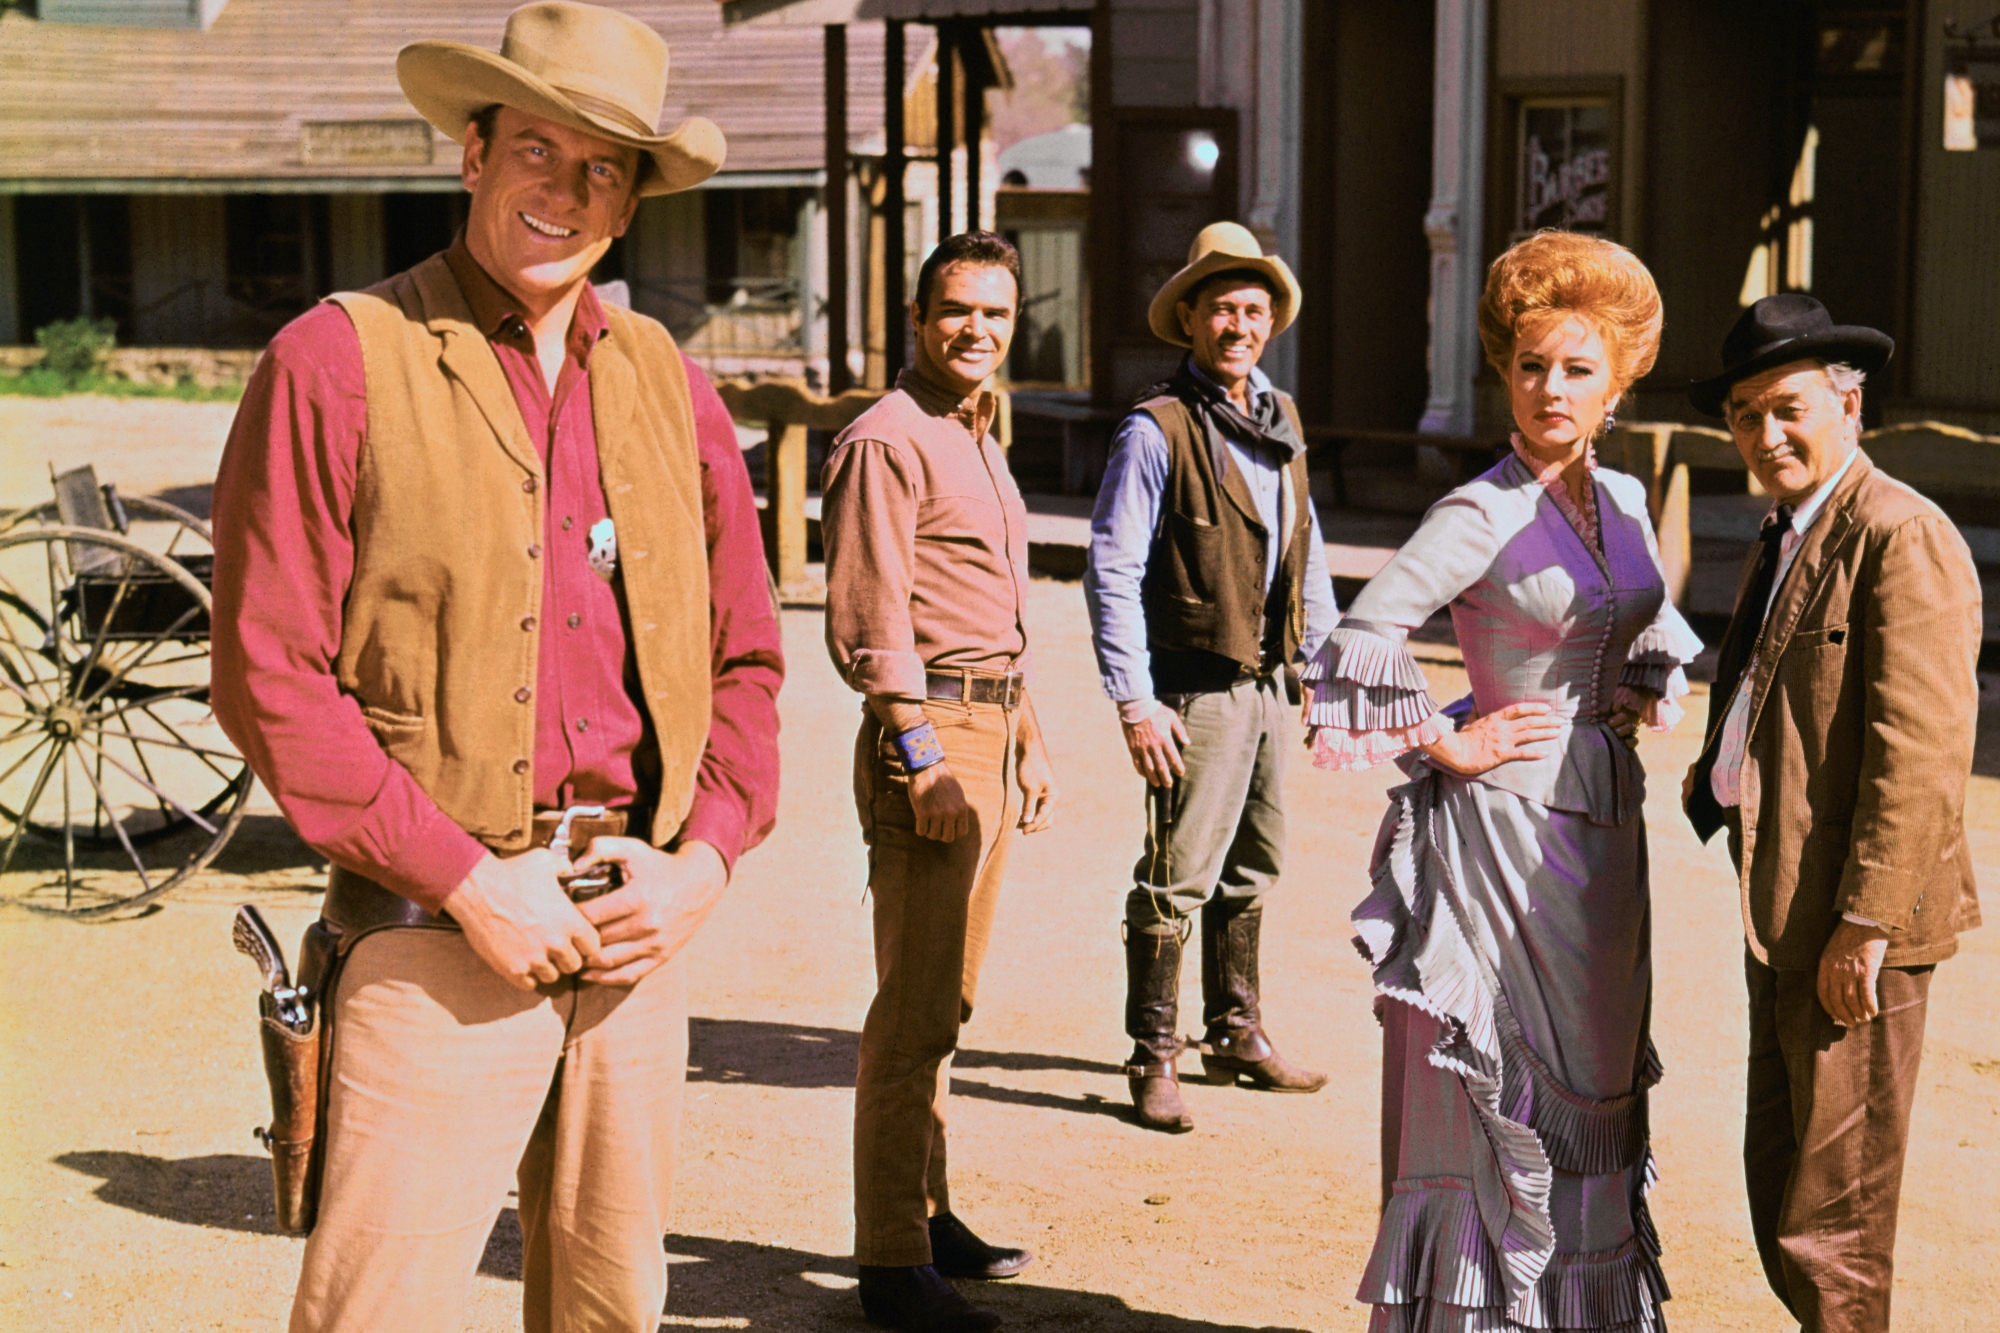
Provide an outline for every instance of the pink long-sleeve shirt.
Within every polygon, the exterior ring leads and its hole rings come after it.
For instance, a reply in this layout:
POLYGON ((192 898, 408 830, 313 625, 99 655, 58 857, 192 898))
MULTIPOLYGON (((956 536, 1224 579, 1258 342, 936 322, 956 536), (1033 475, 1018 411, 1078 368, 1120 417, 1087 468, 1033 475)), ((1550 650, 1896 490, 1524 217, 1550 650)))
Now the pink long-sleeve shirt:
MULTIPOLYGON (((216 592, 212 696, 218 718, 302 837, 323 855, 435 910, 485 852, 380 747, 333 676, 353 563, 352 502, 367 420, 360 340, 343 310, 328 303, 282 329, 258 365, 232 428, 215 487, 216 592)), ((591 350, 610 330, 601 307, 587 288, 577 307, 554 391, 549 391, 518 303, 478 266, 460 240, 445 256, 479 327, 486 333, 544 461, 548 488, 543 626, 537 675, 534 783, 536 805, 632 804, 653 750, 619 591, 591 568, 589 533, 608 513, 600 479, 587 369, 591 350)), ((776 697, 783 671, 780 633, 770 596, 754 499, 727 409, 697 366, 687 363, 698 441, 710 592, 713 712, 695 798, 678 837, 710 843, 730 865, 772 827, 778 786, 776 697)))

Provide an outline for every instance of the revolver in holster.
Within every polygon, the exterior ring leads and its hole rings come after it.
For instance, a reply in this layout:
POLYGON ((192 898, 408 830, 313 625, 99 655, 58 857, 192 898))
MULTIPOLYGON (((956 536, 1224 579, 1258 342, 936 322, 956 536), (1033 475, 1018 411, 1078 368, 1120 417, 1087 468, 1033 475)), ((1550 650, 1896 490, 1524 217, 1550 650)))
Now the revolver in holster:
POLYGON ((277 1229, 296 1236, 309 1233, 315 1219, 324 1138, 319 1131, 325 1108, 325 1069, 330 1051, 331 993, 340 962, 336 934, 323 922, 314 922, 307 930, 299 951, 297 976, 288 978, 274 941, 253 907, 240 907, 235 931, 238 946, 266 969, 267 984, 258 999, 260 1043, 272 1100, 272 1122, 253 1132, 271 1153, 277 1229))

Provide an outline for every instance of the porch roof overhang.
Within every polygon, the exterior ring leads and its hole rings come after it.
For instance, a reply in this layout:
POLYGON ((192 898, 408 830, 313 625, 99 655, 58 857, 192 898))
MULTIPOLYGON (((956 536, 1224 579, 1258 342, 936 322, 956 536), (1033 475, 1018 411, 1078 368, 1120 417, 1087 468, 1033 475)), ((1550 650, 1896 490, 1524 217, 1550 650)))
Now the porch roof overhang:
MULTIPOLYGON (((143 195, 460 193, 464 187, 458 174, 407 174, 398 175, 246 176, 165 176, 97 177, 93 176, 0 178, 0 196, 100 194, 143 195)), ((694 189, 818 188, 825 183, 824 169, 805 170, 719 172, 694 189)))
POLYGON ((889 20, 924 22, 958 19, 984 20, 990 23, 1025 26, 1053 24, 1089 26, 1093 7, 1084 0, 720 0, 726 26, 748 24, 817 26, 889 20))

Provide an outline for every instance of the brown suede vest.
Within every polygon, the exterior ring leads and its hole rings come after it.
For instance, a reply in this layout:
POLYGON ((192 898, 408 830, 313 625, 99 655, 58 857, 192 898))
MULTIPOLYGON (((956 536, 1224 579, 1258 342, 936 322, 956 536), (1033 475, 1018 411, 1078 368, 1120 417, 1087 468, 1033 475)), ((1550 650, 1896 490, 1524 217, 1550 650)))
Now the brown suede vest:
MULTIPOLYGON (((335 674, 388 754, 407 768, 448 817, 498 851, 526 848, 532 823, 535 706, 516 697, 537 682, 547 486, 540 458, 502 369, 440 254, 361 293, 334 294, 360 335, 367 397, 366 436, 360 455, 352 518, 355 558, 335 674)), ((706 551, 696 436, 685 369, 669 333, 651 319, 607 307, 610 330, 591 353, 588 375, 602 484, 618 538, 621 577, 642 694, 660 752, 659 790, 638 793, 653 810, 649 841, 661 846, 675 835, 690 806, 710 719, 710 633, 706 551)))
MULTIPOLYGON (((1179 397, 1164 394, 1137 405, 1156 420, 1169 446, 1169 468, 1159 527, 1155 534, 1142 587, 1149 642, 1156 656, 1155 678, 1167 675, 1158 659, 1163 654, 1201 652, 1219 656, 1252 671, 1278 668, 1294 661, 1305 627, 1304 582, 1311 523, 1307 466, 1304 454, 1287 464, 1295 510, 1278 564, 1273 589, 1264 588, 1268 534, 1242 476, 1225 458, 1221 477, 1204 431, 1179 397), (1267 607, 1283 609, 1267 622, 1267 607)), ((1287 397, 1280 402, 1297 430, 1296 411, 1287 397)), ((1176 692, 1171 681, 1155 679, 1162 692, 1176 692)))

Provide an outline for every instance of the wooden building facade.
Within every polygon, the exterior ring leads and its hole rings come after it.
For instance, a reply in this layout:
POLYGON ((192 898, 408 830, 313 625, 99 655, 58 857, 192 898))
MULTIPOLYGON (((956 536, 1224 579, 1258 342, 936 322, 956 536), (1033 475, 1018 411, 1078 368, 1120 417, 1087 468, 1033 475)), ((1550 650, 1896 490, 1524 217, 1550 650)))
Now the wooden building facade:
POLYGON ((1334 71, 1305 101, 1312 213, 1331 211, 1333 238, 1309 228, 1304 265, 1349 298, 1334 301, 1333 390, 1318 401, 1320 419, 1358 427, 1391 425, 1381 393, 1351 382, 1360 328, 1385 327, 1398 348, 1396 411, 1409 404, 1408 310, 1424 299, 1431 310, 1424 429, 1494 437, 1507 428, 1500 385, 1481 360, 1471 318, 1486 264, 1511 241, 1542 225, 1601 233, 1632 247, 1656 274, 1668 313, 1660 358, 1627 414, 1650 419, 1694 419, 1683 389, 1716 369, 1721 338, 1747 303, 1777 291, 1810 291, 1841 321, 1882 327, 1898 340, 1898 355, 1867 392, 1870 425, 1933 418, 1988 432, 2000 430, 2000 274, 1989 233, 2000 206, 2000 141, 1964 152, 1945 147, 1946 76, 1983 51, 2000 72, 2000 38, 1984 0, 1768 0, 1754 5, 1728 0, 1444 0, 1406 7, 1331 0, 1311 6, 1304 41, 1312 67, 1334 71), (1429 282, 1411 287, 1406 244, 1387 241, 1384 271, 1347 245, 1339 220, 1374 208, 1352 194, 1394 196, 1397 213, 1410 217, 1409 180, 1385 184, 1397 156, 1374 151, 1417 119, 1406 90, 1428 84, 1432 177, 1422 225, 1429 252, 1429 282), (1382 98, 1392 82, 1406 93, 1401 111, 1382 98), (1429 38, 1428 78, 1411 56, 1429 38), (1339 275, 1358 269, 1365 294, 1339 275))
MULTIPOLYGON (((410 0, 388 8, 362 0, 43 1, 38 12, 0 11, 0 343, 25 343, 45 323, 83 315, 115 319, 123 344, 255 347, 324 293, 367 285, 444 247, 465 216, 457 146, 416 117, 394 80, 395 53, 408 42, 435 36, 497 49, 509 6, 480 0, 410 0)), ((698 112, 726 127, 729 162, 703 189, 649 200, 596 275, 600 282, 624 282, 632 304, 670 324, 693 353, 721 372, 825 373, 823 123, 819 34, 782 30, 725 30, 712 0, 636 0, 621 6, 662 33, 673 51, 666 124, 698 112)), ((857 32, 848 56, 859 73, 880 79, 881 33, 857 32)), ((847 131, 858 142, 882 134, 879 104, 858 102, 847 131)))

